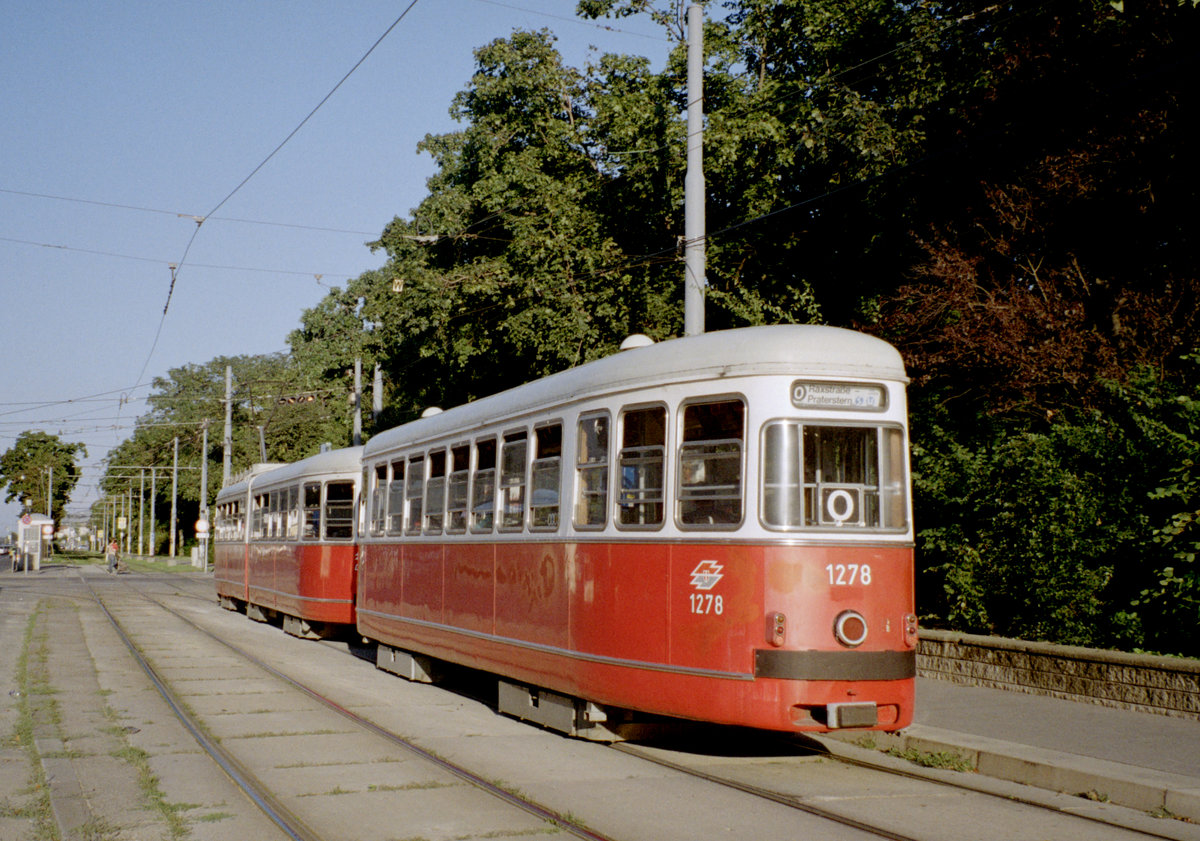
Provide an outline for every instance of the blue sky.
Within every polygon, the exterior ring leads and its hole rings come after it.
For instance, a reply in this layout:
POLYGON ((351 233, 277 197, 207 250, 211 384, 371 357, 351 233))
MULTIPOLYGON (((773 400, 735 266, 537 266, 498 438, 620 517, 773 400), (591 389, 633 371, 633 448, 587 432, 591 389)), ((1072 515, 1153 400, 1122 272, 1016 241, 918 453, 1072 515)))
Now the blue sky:
MULTIPOLYGON (((365 246, 395 216, 405 216, 424 197, 433 162, 415 148, 424 135, 457 130, 448 107, 473 74, 473 49, 517 29, 551 29, 567 62, 579 66, 598 51, 646 55, 660 68, 670 44, 648 18, 594 23, 573 18, 574 0, 420 0, 308 122, 236 193, 211 213, 298 126, 407 8, 412 0, 332 2, 69 2, 0 2, 0 294, 4 312, 0 334, 0 453, 24 430, 39 429, 88 446, 87 465, 98 465, 108 449, 128 437, 153 379, 176 367, 226 356, 286 350, 286 335, 330 289, 383 262, 365 246), (165 320, 172 263, 180 266, 165 320), (211 215, 198 230, 193 217, 211 215)), ((97 496, 98 470, 91 466, 73 497, 70 511, 82 513, 97 496)), ((15 526, 16 504, 0 507, 0 532, 15 526)))

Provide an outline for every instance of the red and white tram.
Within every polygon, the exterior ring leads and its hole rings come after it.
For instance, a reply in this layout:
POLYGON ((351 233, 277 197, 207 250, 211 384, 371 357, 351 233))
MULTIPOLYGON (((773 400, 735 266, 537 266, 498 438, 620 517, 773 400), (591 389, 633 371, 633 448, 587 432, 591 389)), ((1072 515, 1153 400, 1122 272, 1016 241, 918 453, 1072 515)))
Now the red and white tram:
POLYGON ((299 636, 320 637, 333 626, 355 624, 355 566, 357 555, 354 524, 358 480, 361 470, 361 447, 330 451, 287 465, 259 464, 218 494, 214 553, 216 589, 222 605, 230 609, 245 609, 248 616, 263 622, 280 615, 285 631, 299 636))
MULTIPOLYGON (((639 712, 784 731, 846 728, 900 729, 912 720, 916 638, 904 364, 896 350, 881 340, 847 330, 815 326, 775 326, 723 331, 639 347, 380 433, 363 448, 356 625, 363 636, 379 642, 379 666, 419 679, 440 659, 501 675, 501 710, 586 737, 610 738, 639 712)), ((277 598, 294 590, 248 579, 244 599, 277 598)), ((246 505, 261 492, 247 487, 246 505)))

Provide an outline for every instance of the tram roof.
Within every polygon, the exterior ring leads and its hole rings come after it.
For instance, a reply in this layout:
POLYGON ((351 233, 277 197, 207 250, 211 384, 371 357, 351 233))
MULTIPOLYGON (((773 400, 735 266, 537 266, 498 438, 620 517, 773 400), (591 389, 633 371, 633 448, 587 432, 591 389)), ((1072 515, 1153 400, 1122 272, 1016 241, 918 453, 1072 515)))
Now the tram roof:
POLYGON ((271 485, 318 475, 341 474, 356 476, 361 468, 362 446, 330 450, 290 463, 266 463, 256 464, 236 481, 221 490, 222 497, 234 491, 244 493, 248 484, 252 483, 256 486, 271 485))
POLYGON ((816 325, 774 325, 718 331, 637 347, 384 431, 373 437, 364 448, 365 456, 456 431, 468 431, 507 417, 558 406, 589 394, 599 395, 643 387, 756 375, 782 375, 908 382, 900 352, 881 339, 847 329, 816 325))

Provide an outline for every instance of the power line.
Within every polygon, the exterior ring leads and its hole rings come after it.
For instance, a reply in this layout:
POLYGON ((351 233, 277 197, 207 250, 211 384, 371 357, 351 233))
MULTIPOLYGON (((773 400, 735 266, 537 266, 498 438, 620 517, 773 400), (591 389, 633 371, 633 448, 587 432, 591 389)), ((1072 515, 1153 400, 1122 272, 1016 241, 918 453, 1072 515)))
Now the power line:
POLYGON ((203 219, 226 222, 287 228, 291 229, 350 234, 361 236, 375 236, 376 232, 368 232, 345 229, 260 220, 212 216, 202 217, 192 213, 131 205, 87 199, 0 188, 0 193, 28 197, 52 200, 163 215, 174 216, 178 218, 203 219))
POLYGON ((200 217, 195 217, 196 227, 191 236, 178 263, 171 266, 171 280, 164 309, 149 352, 138 378, 139 384, 143 378, 159 342, 178 277, 178 272, 186 263, 188 254, 205 220, 213 215, 248 183, 300 130, 366 60, 382 42, 408 14, 419 0, 412 0, 409 4, 383 33, 351 68, 283 140, 240 182, 205 215, 200 217))
MULTIPOLYGON (((170 261, 133 255, 89 249, 66 245, 33 241, 0 236, 0 241, 65 251, 134 261, 154 263, 167 266, 178 265, 170 261)), ((321 278, 325 277, 350 279, 357 275, 323 272, 310 272, 254 267, 193 263, 191 267, 279 274, 321 278)))

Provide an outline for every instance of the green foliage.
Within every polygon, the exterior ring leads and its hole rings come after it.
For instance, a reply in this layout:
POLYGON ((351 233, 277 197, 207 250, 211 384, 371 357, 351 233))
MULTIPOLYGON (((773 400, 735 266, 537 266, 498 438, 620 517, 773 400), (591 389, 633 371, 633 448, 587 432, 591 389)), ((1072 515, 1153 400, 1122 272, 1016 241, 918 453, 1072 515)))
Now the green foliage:
POLYGON ((6 486, 5 502, 19 501, 26 512, 47 514, 47 494, 50 500, 49 514, 55 522, 60 522, 66 502, 81 476, 77 458, 88 455, 84 443, 66 443, 57 436, 40 431, 29 431, 19 434, 12 448, 0 455, 0 486, 6 486))
POLYGON ((1200 608, 1197 597, 1195 510, 1198 504, 1195 466, 1200 445, 1196 402, 1151 370, 1143 370, 1124 385, 1109 384, 1103 410, 1068 412, 1038 430, 1017 419, 994 421, 970 438, 938 426, 916 429, 913 456, 916 504, 923 527, 917 535, 925 621, 975 632, 1066 643, 1200 655, 1200 608))
MULTIPOLYGON (((708 328, 780 322, 818 322, 866 328, 897 344, 910 371, 920 610, 926 621, 965 630, 1092 645, 1200 654, 1200 472, 1196 348, 1200 343, 1200 296, 1192 209, 1200 199, 1200 182, 1193 173, 1194 46, 1200 33, 1198 5, 1162 0, 1127 8, 1100 0, 1015 7, 955 0, 903 5, 885 0, 727 0, 707 7, 705 29, 708 328)), ((257 459, 257 428, 263 426, 269 458, 299 459, 324 440, 346 444, 354 360, 381 366, 388 386, 382 426, 407 420, 427 406, 459 404, 609 353, 632 331, 666 339, 682 329, 682 267, 679 260, 686 151, 684 0, 577 0, 577 14, 590 19, 649 15, 675 46, 661 72, 639 57, 604 55, 582 69, 565 65, 549 32, 517 32, 477 49, 475 75, 450 106, 461 129, 420 143, 437 165, 425 199, 406 217, 393 219, 374 244, 382 263, 305 312, 288 356, 236 360, 235 468, 257 459), (312 393, 313 403, 280 403, 281 396, 312 393)), ((220 419, 224 360, 170 372, 151 415, 111 463, 159 463, 181 429, 181 461, 197 462, 199 421, 220 419)), ((200 496, 189 472, 184 496, 200 496)))
POLYGON ((234 389, 232 415, 233 445, 231 461, 234 474, 261 460, 260 444, 265 444, 267 461, 289 462, 314 454, 326 440, 338 446, 349 445, 349 386, 329 379, 329 370, 310 358, 316 370, 309 374, 292 358, 281 353, 259 356, 219 357, 207 363, 181 366, 154 380, 149 412, 139 418, 134 434, 108 453, 101 488, 106 494, 127 495, 131 488, 135 498, 154 489, 159 513, 170 505, 171 480, 170 469, 175 462, 175 441, 178 437, 178 520, 188 530, 199 514, 201 495, 201 460, 207 457, 209 485, 204 494, 211 505, 220 486, 224 455, 222 448, 226 366, 232 367, 234 389), (203 453, 204 427, 208 427, 208 452, 203 453), (155 468, 157 481, 152 483, 150 468, 155 468))

